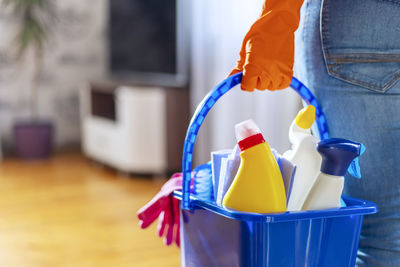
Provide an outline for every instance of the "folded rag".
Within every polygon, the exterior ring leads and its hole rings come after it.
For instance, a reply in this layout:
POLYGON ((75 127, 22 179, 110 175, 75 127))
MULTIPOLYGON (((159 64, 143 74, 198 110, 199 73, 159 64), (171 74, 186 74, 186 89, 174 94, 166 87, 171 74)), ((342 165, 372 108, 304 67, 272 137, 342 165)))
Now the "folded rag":
POLYGON ((235 177, 239 167, 241 161, 240 156, 240 150, 237 144, 230 154, 226 157, 221 159, 221 163, 219 179, 219 183, 217 195, 216 202, 218 205, 222 205, 222 201, 224 196, 228 190, 235 177))
POLYGON ((286 193, 286 197, 287 201, 289 199, 292 188, 293 180, 296 170, 296 165, 294 164, 290 161, 283 157, 274 149, 272 149, 272 151, 278 163, 282 176, 284 183, 286 193))

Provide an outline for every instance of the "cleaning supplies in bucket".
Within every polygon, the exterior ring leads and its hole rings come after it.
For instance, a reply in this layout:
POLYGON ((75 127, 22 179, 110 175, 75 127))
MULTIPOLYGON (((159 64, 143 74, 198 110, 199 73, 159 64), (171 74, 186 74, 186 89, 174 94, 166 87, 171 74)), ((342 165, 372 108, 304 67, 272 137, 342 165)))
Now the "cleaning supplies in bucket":
POLYGON ((239 169, 233 182, 222 200, 225 207, 245 212, 269 213, 274 212, 282 212, 286 211, 286 195, 281 173, 279 167, 267 142, 265 142, 260 130, 252 120, 247 120, 235 126, 236 137, 241 151, 240 155, 241 161, 239 169))
POLYGON ((219 180, 219 185, 217 193, 216 203, 222 206, 222 202, 223 198, 231 185, 235 177, 240 165, 241 160, 240 159, 240 150, 237 144, 235 147, 227 157, 223 158, 222 158, 221 162, 219 180))
POLYGON ((317 146, 317 151, 321 154, 322 158, 321 172, 317 178, 314 185, 307 198, 302 209, 305 210, 312 210, 333 208, 337 208, 341 206, 340 200, 344 184, 344 176, 346 173, 349 166, 353 160, 361 154, 361 144, 344 139, 336 138, 320 141, 317 146))
POLYGON ((195 174, 194 175, 194 180, 193 193, 196 194, 199 199, 206 200, 211 200, 214 198, 213 193, 213 187, 212 182, 213 184, 212 175, 212 166, 211 162, 208 162, 208 163, 200 165, 196 168, 194 170, 195 174))
POLYGON ((294 176, 296 172, 296 166, 291 162, 278 153, 275 149, 272 149, 272 151, 280 169, 282 176, 285 188, 287 202, 290 197, 294 176))
POLYGON ((219 191, 220 183, 221 182, 223 183, 220 178, 221 176, 221 167, 223 159, 228 158, 228 157, 232 152, 232 150, 226 149, 222 150, 220 150, 212 152, 211 152, 212 172, 212 177, 213 189, 214 193, 213 195, 215 200, 217 200, 217 195, 219 191))
MULTIPOLYGON (((215 200, 218 205, 222 205, 222 201, 224 196, 228 190, 233 181, 235 177, 241 162, 240 157, 240 150, 237 144, 233 150, 222 150, 214 152, 212 152, 212 161, 213 177, 214 175, 214 170, 219 170, 218 178, 213 178, 213 181, 218 179, 218 189, 214 184, 214 194, 218 194, 215 200), (219 156, 220 160, 215 160, 214 154, 219 156), (229 154, 223 154, 228 152, 229 151, 229 154)), ((292 183, 296 169, 296 166, 291 162, 280 155, 276 150, 272 148, 271 150, 277 162, 281 172, 285 188, 286 198, 289 199, 292 183)))
POLYGON ((294 163, 297 167, 293 182, 291 193, 288 202, 287 210, 291 211, 299 211, 302 207, 318 175, 321 163, 321 157, 316 150, 316 146, 319 141, 316 137, 312 135, 310 129, 315 119, 315 106, 309 105, 300 111, 291 125, 289 131, 289 139, 292 145, 292 148, 284 153, 283 157, 294 163))

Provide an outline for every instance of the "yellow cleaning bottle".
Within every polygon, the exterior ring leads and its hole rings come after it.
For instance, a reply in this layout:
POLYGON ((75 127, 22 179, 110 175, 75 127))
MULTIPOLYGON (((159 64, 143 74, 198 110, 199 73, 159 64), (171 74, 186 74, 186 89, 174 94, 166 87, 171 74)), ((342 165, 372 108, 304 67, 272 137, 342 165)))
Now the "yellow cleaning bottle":
POLYGON ((240 152, 241 162, 238 171, 231 185, 223 199, 223 206, 229 208, 245 212, 265 213, 278 212, 286 212, 286 197, 284 185, 281 173, 278 165, 268 144, 264 139, 257 125, 252 120, 248 120, 235 125, 236 136, 241 153, 240 152))

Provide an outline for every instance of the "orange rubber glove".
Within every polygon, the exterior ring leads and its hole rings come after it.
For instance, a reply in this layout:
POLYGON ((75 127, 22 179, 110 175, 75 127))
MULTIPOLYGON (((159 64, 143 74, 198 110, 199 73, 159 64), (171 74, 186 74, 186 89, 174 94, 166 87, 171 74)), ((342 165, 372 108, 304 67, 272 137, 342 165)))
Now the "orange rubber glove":
POLYGON ((298 27, 300 18, 300 10, 303 0, 266 0, 264 4, 261 16, 252 26, 243 41, 240 53, 240 57, 230 75, 243 71, 243 76, 241 86, 244 91, 252 91, 256 88, 260 90, 275 90, 287 88, 290 84, 293 74, 294 50, 294 33, 298 27))

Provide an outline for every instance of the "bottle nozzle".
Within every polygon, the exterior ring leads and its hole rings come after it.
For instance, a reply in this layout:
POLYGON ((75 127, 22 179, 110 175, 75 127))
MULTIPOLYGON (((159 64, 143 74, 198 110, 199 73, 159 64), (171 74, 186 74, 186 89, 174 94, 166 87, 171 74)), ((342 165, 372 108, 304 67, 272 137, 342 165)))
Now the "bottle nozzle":
POLYGON ((309 106, 305 107, 298 112, 295 122, 296 122, 296 125, 303 129, 309 129, 312 125, 315 120, 315 107, 312 105, 307 105, 309 106))
POLYGON ((235 129, 236 137, 238 141, 238 145, 241 151, 256 145, 265 141, 258 126, 257 126, 253 120, 247 120, 235 125, 235 129))
POLYGON ((331 175, 338 176, 344 176, 346 173, 349 166, 353 160, 361 154, 361 144, 344 139, 338 138, 334 138, 330 139, 327 139, 319 142, 317 146, 317 151, 321 154, 322 158, 321 172, 331 175))
POLYGON ((237 142, 238 141, 244 140, 244 139, 257 134, 260 134, 261 132, 259 128, 253 120, 249 119, 249 120, 244 121, 235 125, 235 130, 237 142))

